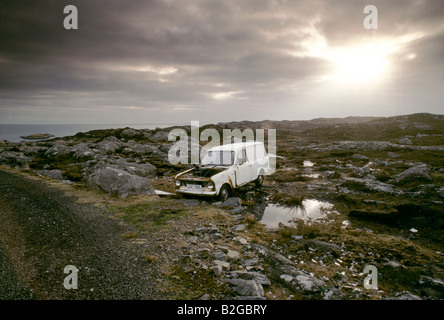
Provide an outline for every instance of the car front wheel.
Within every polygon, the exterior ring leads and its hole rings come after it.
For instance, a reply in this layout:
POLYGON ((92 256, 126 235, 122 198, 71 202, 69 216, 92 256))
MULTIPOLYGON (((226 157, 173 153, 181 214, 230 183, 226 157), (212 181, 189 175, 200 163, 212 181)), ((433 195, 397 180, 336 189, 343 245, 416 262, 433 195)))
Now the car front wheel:
POLYGON ((224 201, 228 199, 230 195, 230 190, 229 186, 225 185, 223 185, 219 193, 219 200, 223 202, 224 201))
POLYGON ((255 181, 256 188, 257 187, 261 187, 264 181, 264 177, 263 175, 259 175, 255 181))

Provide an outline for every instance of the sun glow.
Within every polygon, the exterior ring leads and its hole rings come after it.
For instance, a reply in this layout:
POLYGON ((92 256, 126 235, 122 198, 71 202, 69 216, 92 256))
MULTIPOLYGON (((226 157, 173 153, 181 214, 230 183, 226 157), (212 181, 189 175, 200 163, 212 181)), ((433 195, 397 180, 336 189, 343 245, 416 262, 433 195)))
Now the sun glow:
MULTIPOLYGON (((290 54, 296 57, 303 58, 310 57, 319 58, 331 63, 331 68, 325 71, 315 82, 322 82, 330 80, 340 84, 366 84, 379 82, 387 78, 397 65, 394 57, 398 56, 406 51, 405 47, 414 41, 422 37, 423 33, 418 33, 408 34, 396 37, 384 38, 368 38, 359 42, 350 43, 345 43, 342 45, 331 45, 319 31, 314 26, 306 31, 306 39, 300 43, 296 50, 291 51, 290 54)), ((415 54, 410 54, 405 58, 411 60, 415 58, 415 54)))
POLYGON ((332 76, 334 78, 345 81, 354 81, 361 82, 375 79, 377 77, 383 77, 385 72, 389 66, 389 62, 383 57, 374 55, 367 53, 352 52, 343 54, 332 59, 335 70, 332 76))
POLYGON ((329 76, 329 78, 352 83, 359 83, 379 80, 387 76, 390 66, 389 55, 395 51, 395 48, 387 45, 375 44, 362 46, 343 48, 331 50, 327 53, 325 58, 332 62, 333 66, 333 71, 329 76))

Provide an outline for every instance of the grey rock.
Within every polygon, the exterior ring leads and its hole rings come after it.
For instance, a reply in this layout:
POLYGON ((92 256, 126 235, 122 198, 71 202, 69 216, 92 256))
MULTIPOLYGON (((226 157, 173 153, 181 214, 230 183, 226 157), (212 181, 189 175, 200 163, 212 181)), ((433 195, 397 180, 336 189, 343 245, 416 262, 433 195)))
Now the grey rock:
POLYGON ((168 141, 168 138, 169 132, 165 131, 159 131, 157 132, 151 136, 151 140, 158 142, 161 141, 168 141))
POLYGON ((122 143, 122 141, 116 137, 114 136, 109 136, 105 138, 101 141, 110 142, 112 142, 120 146, 122 143))
POLYGON ((197 300, 210 300, 211 298, 209 294, 207 293, 206 293, 197 300))
POLYGON ((229 273, 229 276, 233 278, 238 278, 246 280, 254 280, 258 283, 264 286, 264 285, 267 286, 272 284, 266 275, 258 272, 248 271, 233 271, 229 273))
POLYGON ((114 153, 120 146, 120 144, 110 141, 101 141, 95 145, 95 149, 99 150, 100 152, 107 153, 114 153))
POLYGON ((246 245, 248 244, 248 240, 240 236, 236 236, 234 239, 236 242, 242 245, 246 245))
POLYGON ((269 275, 281 283, 290 288, 303 291, 309 293, 313 293, 318 292, 325 286, 325 282, 293 266, 286 264, 286 265, 277 266, 277 267, 268 269, 269 275))
POLYGON ((426 180, 431 181, 432 179, 430 175, 429 174, 429 170, 427 165, 425 164, 421 164, 410 168, 394 176, 392 180, 393 182, 398 183, 403 181, 412 179, 417 180, 426 180))
POLYGON ((212 265, 219 266, 224 270, 228 271, 230 270, 230 266, 231 266, 229 262, 224 261, 220 260, 214 260, 212 265))
POLYGON ((401 138, 398 140, 399 144, 404 145, 410 145, 414 143, 408 138, 406 137, 402 138, 401 138))
POLYGON ((30 157, 25 156, 22 152, 8 151, 4 151, 0 153, 0 163, 2 163, 10 165, 15 165, 17 164, 21 166, 25 166, 29 164, 32 160, 30 157))
POLYGON ((384 150, 388 148, 400 147, 399 145, 384 141, 339 141, 337 146, 336 149, 346 149, 344 150, 350 149, 363 150, 380 151, 384 150))
POLYGON ((246 266, 252 266, 257 265, 259 261, 258 258, 253 258, 249 259, 245 259, 247 260, 243 261, 243 265, 246 266))
POLYGON ((320 291, 320 286, 321 288, 325 284, 320 280, 307 274, 303 275, 300 275, 296 276, 296 280, 301 287, 304 291, 316 292, 320 291))
POLYGON ((63 175, 61 171, 62 170, 55 169, 53 170, 41 170, 39 171, 40 173, 41 174, 55 180, 63 180, 63 175))
POLYGON ((264 290, 261 284, 260 284, 253 280, 235 279, 223 279, 223 281, 227 282, 234 285, 235 287, 234 291, 243 296, 248 296, 263 297, 264 295, 264 290))
POLYGON ((421 275, 420 278, 419 283, 422 284, 426 284, 432 286, 439 287, 442 289, 444 289, 444 281, 440 279, 431 277, 429 276, 421 275))
POLYGON ((240 259, 240 253, 238 251, 232 250, 228 250, 227 254, 226 255, 227 259, 230 261, 236 261, 240 259))
POLYGON ((234 299, 237 300, 244 300, 242 301, 248 300, 246 301, 255 300, 253 301, 262 300, 267 300, 266 297, 252 296, 238 296, 234 299))
POLYGON ((294 278, 293 276, 287 274, 284 274, 280 275, 280 278, 287 282, 291 282, 294 278))
POLYGON ((261 245, 254 243, 255 244, 251 244, 252 248, 258 251, 259 253, 267 258, 272 259, 276 262, 281 264, 288 265, 292 265, 295 263, 282 255, 271 250, 261 245))
POLYGON ((132 152, 138 154, 156 154, 161 153, 159 149, 155 146, 151 144, 141 144, 132 142, 128 142, 130 143, 127 143, 125 148, 124 151, 130 153, 132 152))
POLYGON ((390 297, 382 299, 383 300, 423 300, 418 296, 414 295, 411 293, 406 291, 402 291, 404 292, 397 293, 392 297, 390 297))
POLYGON ((389 156, 387 157, 394 158, 392 159, 400 157, 400 155, 392 152, 388 151, 387 155, 389 156))
POLYGON ((311 246, 313 246, 323 251, 329 252, 333 252, 337 254, 340 254, 341 252, 341 247, 335 244, 329 243, 319 240, 304 240, 304 242, 311 246))
POLYGON ((394 185, 389 184, 381 182, 377 180, 371 179, 366 179, 349 177, 345 177, 343 181, 349 181, 356 182, 362 184, 368 189, 379 192, 390 193, 394 194, 401 193, 401 190, 397 190, 394 185))
POLYGON ((34 146, 26 144, 25 145, 21 145, 19 148, 20 151, 26 155, 30 155, 31 156, 36 154, 41 151, 45 151, 49 148, 40 146, 34 146))
POLYGON ((230 207, 232 208, 241 206, 242 203, 240 198, 238 197, 231 197, 229 198, 220 204, 220 207, 225 208, 230 207))
POLYGON ((337 288, 333 288, 326 292, 323 298, 325 300, 340 300, 343 298, 343 294, 337 288))
POLYGON ((225 261, 227 260, 227 254, 226 254, 222 251, 216 251, 212 253, 211 252, 211 257, 215 258, 216 260, 225 261))
POLYGON ((213 266, 212 265, 211 269, 216 276, 221 276, 224 272, 223 273, 223 269, 222 265, 217 264, 213 266))
POLYGON ((391 260, 392 261, 387 261, 389 262, 385 263, 385 265, 395 268, 401 267, 401 264, 398 262, 391 260))
POLYGON ((353 154, 352 157, 353 159, 362 160, 369 160, 369 158, 365 156, 358 154, 353 154))
POLYGON ((131 173, 133 173, 143 177, 153 177, 155 176, 157 171, 156 167, 152 165, 149 163, 130 163, 123 159, 117 159, 116 164, 120 166, 127 171, 131 173))
POLYGON ((237 206, 239 207, 235 207, 229 210, 229 213, 233 214, 237 214, 243 211, 245 209, 241 206, 237 206))
POLYGON ((324 171, 322 174, 323 178, 326 179, 331 179, 336 176, 336 171, 324 171))
POLYGON ((239 225, 235 225, 233 228, 234 231, 243 231, 245 229, 246 225, 244 224, 237 224, 239 225))
POLYGON ((94 158, 95 154, 96 156, 96 151, 95 151, 88 146, 87 144, 81 143, 71 148, 71 151, 75 153, 72 155, 76 158, 80 159, 85 158, 94 158))
POLYGON ((129 195, 143 194, 148 195, 152 195, 156 194, 155 191, 148 180, 139 176, 131 174, 125 171, 113 168, 104 168, 97 170, 87 178, 87 183, 90 188, 101 189, 111 194, 116 195, 121 198, 125 198, 129 195))
POLYGON ((69 154, 71 151, 71 147, 68 147, 64 141, 58 140, 56 141, 55 141, 53 145, 46 150, 45 155, 46 156, 57 156, 69 154))
POLYGON ((120 136, 126 139, 129 139, 141 134, 141 131, 131 128, 125 128, 120 134, 120 136))
POLYGON ((95 171, 99 169, 108 168, 112 168, 125 171, 131 174, 135 174, 142 177, 155 177, 157 172, 157 168, 149 163, 139 163, 129 162, 125 159, 121 158, 116 158, 118 159, 113 159, 101 160, 96 164, 92 170, 95 171))

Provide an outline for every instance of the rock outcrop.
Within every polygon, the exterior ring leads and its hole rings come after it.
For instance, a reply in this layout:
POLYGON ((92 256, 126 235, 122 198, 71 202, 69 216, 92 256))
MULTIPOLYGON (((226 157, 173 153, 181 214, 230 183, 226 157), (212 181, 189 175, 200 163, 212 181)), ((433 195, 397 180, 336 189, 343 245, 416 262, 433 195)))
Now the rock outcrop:
POLYGON ((87 183, 89 187, 102 190, 113 195, 115 195, 121 198, 125 198, 129 195, 141 194, 150 195, 156 194, 148 179, 127 172, 119 169, 107 167, 97 170, 88 177, 87 183))

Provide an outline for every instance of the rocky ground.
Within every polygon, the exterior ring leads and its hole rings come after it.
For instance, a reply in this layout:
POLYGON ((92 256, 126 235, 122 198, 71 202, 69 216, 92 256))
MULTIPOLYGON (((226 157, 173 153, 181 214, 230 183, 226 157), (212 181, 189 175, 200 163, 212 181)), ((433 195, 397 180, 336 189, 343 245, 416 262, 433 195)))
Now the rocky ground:
POLYGON ((444 116, 424 114, 387 118, 318 119, 310 121, 278 121, 222 123, 212 126, 220 131, 228 128, 277 129, 277 171, 265 179, 264 186, 259 190, 250 185, 240 190, 226 203, 205 199, 157 196, 155 190, 174 191, 173 177, 187 166, 169 164, 167 154, 172 142, 167 141, 169 129, 146 130, 120 129, 91 131, 70 137, 15 143, 0 141, 0 160, 4 168, 43 180, 101 208, 106 216, 130 227, 132 231, 122 235, 123 240, 135 246, 151 270, 158 272, 156 289, 169 298, 178 299, 435 299, 444 299, 444 212, 443 208, 444 188, 444 116), (276 204, 293 208, 303 207, 306 199, 321 200, 332 204, 320 221, 297 220, 292 224, 282 224, 276 229, 269 229, 261 222, 267 205, 276 204), (365 288, 364 283, 368 264, 377 267, 377 288, 365 288))

